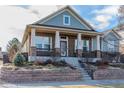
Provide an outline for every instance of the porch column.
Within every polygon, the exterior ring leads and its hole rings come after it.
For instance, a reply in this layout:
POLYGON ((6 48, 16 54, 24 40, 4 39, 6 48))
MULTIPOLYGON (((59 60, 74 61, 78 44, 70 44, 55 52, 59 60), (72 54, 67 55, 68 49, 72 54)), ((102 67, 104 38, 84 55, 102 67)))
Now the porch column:
POLYGON ((94 44, 93 40, 94 40, 92 36, 91 41, 91 51, 94 51, 94 47, 93 42, 94 44))
POLYGON ((36 56, 36 51, 35 38, 36 29, 35 28, 31 28, 31 41, 30 52, 30 56, 29 60, 32 61, 36 61, 36 58, 35 60, 36 56))
POLYGON ((97 58, 100 58, 101 57, 100 48, 100 35, 97 35, 96 39, 97 41, 97 49, 96 54, 97 52, 97 58))
POLYGON ((60 56, 60 38, 59 31, 56 31, 55 36, 55 56, 60 56))
POLYGON ((78 33, 77 38, 77 55, 78 57, 82 57, 82 42, 81 37, 81 33, 78 33))

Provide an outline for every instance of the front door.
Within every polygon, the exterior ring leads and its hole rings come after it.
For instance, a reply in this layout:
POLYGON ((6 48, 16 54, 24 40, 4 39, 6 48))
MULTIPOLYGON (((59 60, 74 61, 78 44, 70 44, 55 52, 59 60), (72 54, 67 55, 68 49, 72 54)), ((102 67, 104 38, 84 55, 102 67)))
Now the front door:
POLYGON ((62 41, 60 42, 61 52, 61 56, 67 56, 67 41, 62 41))

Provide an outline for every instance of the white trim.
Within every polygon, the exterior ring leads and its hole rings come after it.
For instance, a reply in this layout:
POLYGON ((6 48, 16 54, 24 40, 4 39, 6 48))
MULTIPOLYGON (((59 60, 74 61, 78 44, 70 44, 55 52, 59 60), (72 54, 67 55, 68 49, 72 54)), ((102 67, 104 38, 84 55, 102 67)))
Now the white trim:
POLYGON ((103 38, 101 38, 101 51, 104 51, 103 46, 103 38))
POLYGON ((66 36, 66 39, 61 39, 62 35, 60 38, 60 43, 62 41, 66 41, 67 43, 67 51, 66 49, 67 53, 67 57, 68 55, 68 36, 66 36))
POLYGON ((107 35, 111 32, 119 39, 121 38, 118 36, 119 34, 118 33, 116 34, 116 32, 112 31, 113 30, 105 31, 105 32, 103 32, 104 35, 102 36, 105 37, 107 35), (118 35, 117 34, 118 34, 118 35))
POLYGON ((82 49, 82 44, 81 33, 78 33, 77 38, 77 49, 82 49))
MULTIPOLYGON (((92 29, 85 24, 84 23, 83 21, 82 21, 70 11, 68 9, 67 11, 75 18, 84 26, 89 30, 90 30, 92 29)), ((77 13, 76 14, 79 16, 77 13)), ((83 19, 83 18, 82 17, 82 19, 83 19)), ((89 25, 89 24, 88 23, 88 25, 89 25)))
POLYGON ((42 28, 46 29, 44 28, 49 29, 58 30, 62 32, 67 32, 63 30, 67 30, 71 32, 77 32, 75 33, 79 32, 85 34, 83 33, 87 34, 89 33, 89 34, 93 35, 94 33, 95 37, 97 35, 102 35, 102 33, 100 32, 91 31, 81 30, 69 29, 63 28, 51 27, 41 26, 33 25, 29 25, 29 27, 41 28, 44 29, 42 28))
POLYGON ((63 15, 63 25, 70 25, 70 16, 68 15, 63 15), (65 23, 65 17, 68 17, 69 21, 68 19, 69 23, 67 23, 69 24, 65 23))
POLYGON ((90 51, 94 51, 94 38, 92 36, 91 41, 91 46, 92 50, 90 51))
MULTIPOLYGON (((37 22, 34 22, 37 23, 39 22, 40 23, 42 24, 48 21, 54 17, 55 17, 60 14, 66 11, 67 11, 75 18, 83 25, 88 29, 90 29, 88 30, 92 29, 85 24, 84 23, 83 21, 85 20, 80 20, 77 16, 73 15, 75 14, 73 13, 68 9, 65 9, 59 12, 54 14, 55 15, 50 16, 46 19, 41 22, 40 22, 41 20, 37 22)), ((77 13, 76 14, 79 16, 77 13)), ((87 24, 89 25, 88 22, 87 24)), ((83 19, 82 17, 81 19, 83 19)), ((71 7, 71 9, 72 9, 72 8, 71 7)), ((74 11, 74 10, 73 9, 73 11, 74 11)))
MULTIPOLYGON (((52 37, 50 36, 35 36, 35 47, 37 43, 36 42, 37 37, 39 42, 43 41, 42 40, 42 38, 47 38, 51 40, 49 40, 50 50, 52 49, 52 37), (41 41, 39 41, 39 40, 40 40, 41 41)), ((46 50, 40 50, 43 51, 48 51, 46 50)), ((44 44, 40 43, 38 44, 42 44, 43 45, 44 44)), ((43 47, 44 46, 42 46, 42 47, 43 47)))
POLYGON ((56 31, 55 36, 55 48, 60 48, 60 36, 59 31, 56 31))
POLYGON ((98 35, 96 36, 97 40, 97 50, 100 50, 100 36, 98 35))

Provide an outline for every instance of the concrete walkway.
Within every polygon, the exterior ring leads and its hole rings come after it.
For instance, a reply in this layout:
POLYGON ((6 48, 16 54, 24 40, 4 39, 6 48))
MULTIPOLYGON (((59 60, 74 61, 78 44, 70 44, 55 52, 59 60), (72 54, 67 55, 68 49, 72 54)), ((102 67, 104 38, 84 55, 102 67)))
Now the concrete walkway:
POLYGON ((69 86, 69 88, 71 87, 74 88, 74 87, 78 88, 76 87, 83 88, 84 85, 84 88, 89 87, 94 87, 92 88, 97 87, 111 87, 113 86, 109 86, 114 84, 119 85, 123 85, 124 88, 124 80, 89 80, 87 81, 83 81, 69 82, 39 82, 25 83, 19 83, 21 84, 17 83, 12 83, 14 84, 10 83, 6 83, 1 81, 0 83, 0 87, 13 88, 55 88, 53 87, 57 88, 61 88, 64 87, 68 88, 69 86))

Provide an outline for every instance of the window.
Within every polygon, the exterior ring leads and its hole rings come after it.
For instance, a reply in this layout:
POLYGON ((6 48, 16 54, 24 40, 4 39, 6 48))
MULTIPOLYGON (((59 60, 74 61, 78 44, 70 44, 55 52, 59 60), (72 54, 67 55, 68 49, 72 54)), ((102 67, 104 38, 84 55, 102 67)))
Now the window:
MULTIPOLYGON (((89 40, 82 40, 83 48, 82 46, 83 51, 89 51, 89 40)), ((77 48, 77 40, 75 40, 75 51, 77 48)))
POLYGON ((66 25, 70 25, 70 16, 66 15, 64 15, 63 18, 63 24, 66 25))
POLYGON ((50 37, 40 36, 36 36, 35 40, 36 48, 43 50, 45 50, 49 51, 52 47, 52 38, 50 37))
POLYGON ((36 44, 36 48, 40 49, 41 47, 42 49, 42 44, 36 44))
POLYGON ((114 41, 108 41, 108 51, 113 52, 114 50, 114 45, 115 45, 114 41))
POLYGON ((83 40, 83 51, 89 51, 89 40, 83 40))

